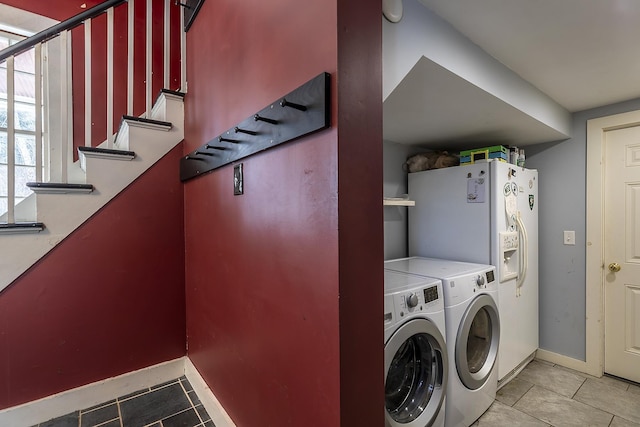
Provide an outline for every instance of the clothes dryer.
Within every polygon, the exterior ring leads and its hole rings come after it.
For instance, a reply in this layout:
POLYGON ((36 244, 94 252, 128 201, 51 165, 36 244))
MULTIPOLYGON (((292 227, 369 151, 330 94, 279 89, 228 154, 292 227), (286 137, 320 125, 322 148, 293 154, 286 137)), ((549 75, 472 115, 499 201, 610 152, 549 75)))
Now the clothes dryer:
POLYGON ((385 270, 384 321, 385 398, 385 427, 443 427, 445 423, 446 390, 448 382, 449 361, 445 339, 446 332, 442 284, 440 280, 385 270))
POLYGON ((448 378, 445 415, 446 427, 468 427, 489 408, 495 399, 497 386, 497 374, 496 362, 499 344, 500 326, 498 307, 497 283, 494 266, 416 257, 385 261, 385 269, 436 278, 442 280, 445 308, 446 340, 451 371, 448 378))

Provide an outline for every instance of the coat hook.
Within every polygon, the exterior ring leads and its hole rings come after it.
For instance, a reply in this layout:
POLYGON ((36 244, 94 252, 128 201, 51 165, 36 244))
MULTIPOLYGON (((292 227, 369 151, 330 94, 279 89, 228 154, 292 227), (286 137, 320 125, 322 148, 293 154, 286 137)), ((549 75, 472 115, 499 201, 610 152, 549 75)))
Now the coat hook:
POLYGON ((227 138, 220 136, 218 139, 219 142, 225 142, 236 143, 241 142, 238 140, 227 138))
POLYGON ((207 144, 205 146, 206 149, 226 150, 226 148, 222 147, 214 146, 207 144))
POLYGON ((287 98, 283 98, 280 102, 280 106, 283 107, 289 107, 302 111, 307 111, 307 107, 303 105, 290 102, 285 99, 287 98))
MULTIPOLYGON (((197 157, 195 157, 187 155, 185 158, 185 159, 190 160, 195 160, 204 161, 204 159, 197 157)), ((197 151, 196 154, 198 154, 197 151)))
POLYGON ((257 132, 244 129, 242 129, 236 126, 234 129, 235 132, 238 133, 243 133, 251 135, 255 135, 259 134, 257 132))
POLYGON ((213 156, 216 154, 210 153, 205 152, 197 151, 196 150, 195 155, 200 155, 213 156))
POLYGON ((258 114, 255 114, 254 116, 254 120, 257 121, 261 121, 275 125, 277 125, 279 122, 276 120, 268 118, 263 117, 258 114))

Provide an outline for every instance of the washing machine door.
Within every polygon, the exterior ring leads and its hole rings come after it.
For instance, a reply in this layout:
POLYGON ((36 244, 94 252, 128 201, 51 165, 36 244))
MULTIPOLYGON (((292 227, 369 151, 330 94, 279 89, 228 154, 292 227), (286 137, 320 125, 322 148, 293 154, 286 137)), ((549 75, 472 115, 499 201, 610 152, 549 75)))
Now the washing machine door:
POLYGON ((386 426, 397 427, 420 427, 431 426, 439 412, 445 397, 448 371, 448 360, 445 340, 435 324, 426 319, 412 319, 398 328, 385 345, 385 410, 386 426))
POLYGON ((482 294, 474 299, 468 307, 461 320, 458 330, 455 348, 455 354, 456 368, 460 379, 465 386, 473 391, 484 385, 491 373, 496 361, 498 351, 500 331, 500 324, 498 310, 494 300, 490 295, 482 294))

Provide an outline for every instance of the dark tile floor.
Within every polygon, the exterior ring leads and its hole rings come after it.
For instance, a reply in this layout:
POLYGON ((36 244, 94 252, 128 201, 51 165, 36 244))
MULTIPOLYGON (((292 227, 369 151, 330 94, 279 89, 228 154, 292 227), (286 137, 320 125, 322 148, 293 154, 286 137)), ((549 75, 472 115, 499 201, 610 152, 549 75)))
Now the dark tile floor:
POLYGON ((71 413, 40 424, 33 427, 216 427, 187 379, 184 376, 175 380, 136 392, 96 406, 71 413))

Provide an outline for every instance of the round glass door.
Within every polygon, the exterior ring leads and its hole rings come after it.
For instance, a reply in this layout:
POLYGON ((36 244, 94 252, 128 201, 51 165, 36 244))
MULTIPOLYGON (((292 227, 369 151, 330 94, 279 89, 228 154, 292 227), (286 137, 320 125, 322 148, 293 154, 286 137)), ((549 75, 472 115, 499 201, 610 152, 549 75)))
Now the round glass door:
POLYGON ((479 296, 470 304, 461 321, 456 341, 456 364, 458 373, 461 380, 466 387, 473 390, 480 388, 486 381, 496 361, 500 335, 498 311, 495 303, 489 295, 484 294, 479 296))
POLYGON ((434 324, 425 319, 417 319, 408 322, 399 328, 389 341, 385 347, 385 407, 388 424, 395 426, 402 426, 413 425, 428 426, 439 413, 445 393, 447 374, 447 357, 444 339, 434 324))

